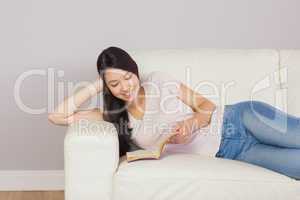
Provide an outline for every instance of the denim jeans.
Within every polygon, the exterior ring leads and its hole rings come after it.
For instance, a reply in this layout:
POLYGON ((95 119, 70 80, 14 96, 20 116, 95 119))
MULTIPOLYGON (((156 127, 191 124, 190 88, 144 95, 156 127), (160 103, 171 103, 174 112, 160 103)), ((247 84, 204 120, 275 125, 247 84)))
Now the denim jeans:
POLYGON ((300 118, 286 113, 262 101, 244 101, 229 105, 225 105, 224 112, 222 130, 221 142, 219 150, 215 156, 230 159, 242 161, 263 167, 288 176, 295 179, 300 180, 300 118))

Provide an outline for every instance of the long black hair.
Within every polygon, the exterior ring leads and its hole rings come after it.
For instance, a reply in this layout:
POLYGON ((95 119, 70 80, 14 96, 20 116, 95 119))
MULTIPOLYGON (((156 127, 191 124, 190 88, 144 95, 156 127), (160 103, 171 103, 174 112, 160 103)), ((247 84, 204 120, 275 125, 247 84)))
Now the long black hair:
POLYGON ((126 107, 125 101, 122 100, 114 96, 109 89, 105 81, 104 76, 104 70, 108 68, 114 68, 121 69, 132 72, 139 78, 138 67, 136 63, 127 52, 122 49, 117 47, 112 46, 103 50, 98 57, 97 64, 97 70, 103 81, 103 99, 104 103, 103 118, 106 121, 113 123, 118 133, 119 145, 119 155, 120 157, 124 155, 133 148, 139 148, 130 140, 132 129, 128 126, 129 122, 128 113, 126 107))

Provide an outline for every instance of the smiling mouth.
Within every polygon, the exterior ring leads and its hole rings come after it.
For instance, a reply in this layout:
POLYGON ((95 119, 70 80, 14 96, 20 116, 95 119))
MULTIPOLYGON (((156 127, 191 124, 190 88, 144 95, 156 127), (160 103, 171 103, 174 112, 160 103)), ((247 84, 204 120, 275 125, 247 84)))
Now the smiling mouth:
POLYGON ((133 94, 133 88, 130 88, 129 92, 124 94, 124 96, 128 97, 128 98, 132 96, 133 94))
POLYGON ((127 98, 129 98, 133 95, 131 91, 130 93, 124 94, 123 95, 127 98))

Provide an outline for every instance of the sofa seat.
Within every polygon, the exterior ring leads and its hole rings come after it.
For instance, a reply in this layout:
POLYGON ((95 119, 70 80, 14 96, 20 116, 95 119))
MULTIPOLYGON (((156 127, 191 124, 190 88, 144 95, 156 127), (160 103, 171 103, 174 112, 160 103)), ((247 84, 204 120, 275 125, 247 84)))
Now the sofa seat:
POLYGON ((117 172, 115 173, 113 183, 113 199, 132 199, 157 199, 162 200, 166 199, 179 200, 193 199, 197 200, 204 199, 212 200, 214 199, 223 200, 227 199, 233 200, 237 199, 250 200, 256 199, 263 200, 282 200, 284 199, 295 200, 300 197, 300 182, 287 176, 278 173, 255 165, 239 161, 205 156, 197 154, 177 153, 167 153, 162 156, 160 160, 142 160, 131 162, 127 162, 124 155, 120 160, 117 172))

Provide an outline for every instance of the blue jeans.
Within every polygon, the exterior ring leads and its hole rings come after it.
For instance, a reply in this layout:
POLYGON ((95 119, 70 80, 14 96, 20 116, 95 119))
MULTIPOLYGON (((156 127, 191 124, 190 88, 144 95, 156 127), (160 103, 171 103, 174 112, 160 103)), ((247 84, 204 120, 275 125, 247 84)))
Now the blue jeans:
POLYGON ((260 166, 288 176, 295 179, 300 180, 300 118, 286 113, 264 102, 258 101, 244 101, 229 105, 225 105, 224 112, 222 130, 222 137, 219 151, 214 156, 242 161, 260 166))

